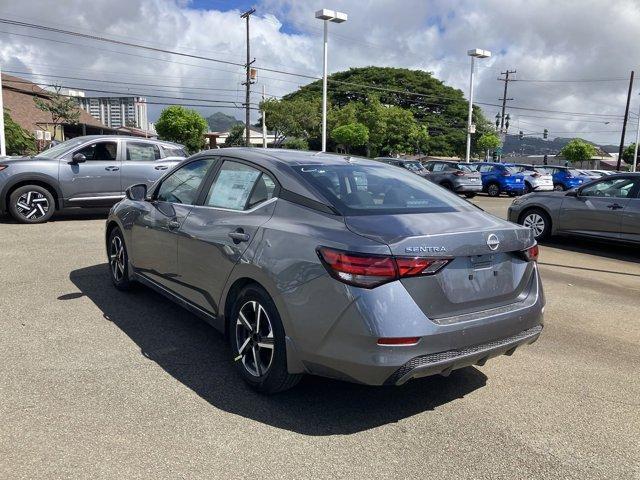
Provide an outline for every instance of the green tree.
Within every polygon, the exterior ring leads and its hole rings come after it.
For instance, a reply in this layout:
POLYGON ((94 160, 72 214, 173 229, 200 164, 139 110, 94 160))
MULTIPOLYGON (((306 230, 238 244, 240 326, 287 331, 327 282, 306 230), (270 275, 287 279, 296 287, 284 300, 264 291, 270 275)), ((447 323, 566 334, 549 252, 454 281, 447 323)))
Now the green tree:
POLYGON ((225 141, 224 146, 244 146, 246 142, 245 135, 245 129, 244 124, 238 124, 231 127, 229 134, 225 141))
POLYGON ((9 112, 5 111, 4 114, 5 138, 7 155, 28 155, 36 152, 36 142, 34 137, 28 131, 24 129, 11 118, 9 112))
POLYGON ((309 149, 309 145, 307 141, 303 139, 299 138, 291 138, 286 140, 283 144, 284 147, 289 149, 298 150, 307 150, 309 149))
POLYGON ((266 124, 268 129, 274 131, 275 139, 275 145, 280 146, 286 137, 291 137, 300 138, 307 140, 312 137, 319 137, 321 125, 321 104, 320 99, 305 100, 307 99, 282 100, 271 99, 261 102, 260 108, 266 112, 266 124))
POLYGON ((360 123, 354 122, 343 125, 337 127, 332 130, 331 135, 335 142, 344 147, 347 153, 349 153, 350 148, 364 145, 368 142, 369 136, 369 132, 367 127, 360 123))
POLYGON ((164 109, 155 125, 156 130, 160 138, 166 140, 183 144, 192 153, 199 151, 204 145, 204 138, 203 136, 207 129, 207 124, 205 120, 197 111, 176 105, 173 105, 164 109))
POLYGON ((55 87, 55 91, 48 93, 46 97, 34 97, 34 102, 37 108, 50 114, 52 118, 52 123, 54 130, 54 139, 57 126, 64 124, 74 124, 78 123, 80 116, 80 110, 77 102, 75 98, 60 94, 61 87, 55 87))
POLYGON ((492 132, 488 132, 483 134, 478 138, 477 143, 477 148, 483 152, 486 152, 487 158, 490 150, 494 150, 500 146, 501 142, 499 136, 492 132))
MULTIPOLYGON (((635 151, 635 143, 633 143, 629 145, 623 150, 623 155, 622 157, 625 162, 629 164, 633 164, 633 158, 635 151)), ((640 150, 639 152, 639 157, 640 155, 640 150)))
MULTIPOLYGON (((368 104, 374 92, 382 106, 393 106, 410 111, 419 126, 428 126, 429 139, 425 150, 434 155, 447 155, 464 154, 466 141, 466 123, 468 104, 462 91, 448 86, 426 71, 386 67, 364 67, 336 73, 329 76, 329 103, 337 110, 354 103, 368 104)), ((285 100, 320 100, 322 96, 322 81, 315 81, 284 97, 285 100)), ((491 129, 491 124, 483 115, 480 109, 474 105, 473 114, 473 121, 476 125, 477 137, 491 129)), ((366 125, 370 132, 369 146, 372 154, 375 150, 377 128, 373 128, 369 122, 363 120, 359 114, 357 121, 366 125)), ((329 118, 330 130, 340 125, 331 125, 331 115, 329 118)), ((340 124, 350 123, 355 119, 350 119, 340 124)), ((376 116, 380 122, 380 116, 376 116)))
POLYGON ((573 139, 560 150, 560 155, 570 162, 577 162, 589 160, 596 154, 597 150, 595 146, 580 139, 573 139))

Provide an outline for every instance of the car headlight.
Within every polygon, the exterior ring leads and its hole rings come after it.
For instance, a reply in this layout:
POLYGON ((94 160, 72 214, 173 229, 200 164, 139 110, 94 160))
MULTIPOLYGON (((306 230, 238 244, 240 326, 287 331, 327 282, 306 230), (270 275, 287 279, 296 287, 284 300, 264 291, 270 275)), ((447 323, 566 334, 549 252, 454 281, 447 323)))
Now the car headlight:
POLYGON ((2 171, 6 169, 6 167, 7 169, 9 165, 4 164, 0 164, 0 171, 2 171))
POLYGON ((511 205, 514 206, 516 206, 522 203, 524 199, 527 195, 521 195, 523 196, 516 197, 513 201, 511 205))

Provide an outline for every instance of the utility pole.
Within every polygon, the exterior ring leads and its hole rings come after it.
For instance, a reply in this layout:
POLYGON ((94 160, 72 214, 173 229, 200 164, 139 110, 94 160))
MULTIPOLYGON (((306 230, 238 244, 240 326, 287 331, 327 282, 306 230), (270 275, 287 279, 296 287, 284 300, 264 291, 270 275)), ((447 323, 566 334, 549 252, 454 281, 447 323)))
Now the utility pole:
POLYGON ((639 110, 636 135, 634 150, 632 168, 632 172, 636 172, 637 170, 637 162, 638 152, 640 137, 640 107, 639 110))
POLYGON ((0 156, 6 156, 5 128, 4 123, 3 95, 2 90, 2 82, 1 77, 2 79, 1 67, 0 70, 0 156))
POLYGON ((625 137, 629 111, 630 102, 634 77, 634 71, 631 71, 630 76, 628 92, 625 111, 624 119, 619 150, 619 154, 617 164, 617 171, 620 171, 621 167, 621 163, 623 154, 625 137))
MULTIPOLYGON (((266 121, 266 112, 263 108, 262 113, 262 126, 263 148, 267 148, 267 141, 266 134, 267 136, 266 121)), ((266 94, 264 85, 262 85, 262 100, 264 103, 266 94)))
MULTIPOLYGON (((506 102, 514 99, 507 97, 508 88, 508 84, 510 80, 509 75, 517 73, 516 70, 511 71, 507 69, 505 72, 501 72, 501 76, 497 79, 504 82, 504 88, 503 97, 498 99, 502 101, 502 106, 500 116, 500 125, 499 129, 501 141, 504 143, 506 139, 505 118, 506 106, 506 102)), ((502 151, 498 158, 499 161, 502 156, 502 151)), ((508 119, 507 121, 507 130, 508 128, 508 119)))
POLYGON ((246 19, 246 79, 243 83, 245 86, 245 144, 248 148, 250 145, 250 95, 251 75, 251 64, 253 63, 250 59, 250 16, 257 11, 253 8, 241 14, 241 18, 246 19))

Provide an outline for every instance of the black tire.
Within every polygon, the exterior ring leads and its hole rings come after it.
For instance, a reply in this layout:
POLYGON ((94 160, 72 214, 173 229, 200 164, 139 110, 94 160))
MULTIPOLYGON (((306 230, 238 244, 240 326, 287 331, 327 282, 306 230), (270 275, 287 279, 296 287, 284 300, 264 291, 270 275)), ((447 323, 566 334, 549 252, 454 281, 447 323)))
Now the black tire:
POLYGON ((131 290, 133 282, 130 275, 128 256, 123 234, 119 228, 115 227, 110 233, 107 246, 108 264, 110 277, 114 286, 118 289, 124 291, 131 290))
POLYGON ((518 223, 524 226, 528 226, 533 230, 535 239, 538 241, 542 241, 549 238, 551 230, 551 220, 547 212, 539 208, 531 208, 523 212, 518 219, 518 223))
POLYGON ((554 184, 554 190, 557 191, 565 191, 566 189, 566 187, 564 185, 560 184, 554 184))
POLYGON ((51 218, 55 210, 55 201, 53 195, 44 187, 37 185, 25 185, 15 189, 10 195, 8 209, 12 217, 18 222, 28 224, 45 223, 51 218))
POLYGON ((490 197, 499 197, 501 192, 500 187, 498 183, 490 183, 487 187, 487 192, 490 197))
POLYGON ((531 193, 533 190, 531 186, 528 182, 525 182, 525 186, 524 191, 525 194, 531 193))
POLYGON ((234 302, 228 322, 230 346, 237 370, 242 377, 252 388, 261 393, 270 394, 284 391, 293 387, 300 381, 302 374, 289 374, 287 367, 285 332, 275 304, 265 290, 257 284, 251 284, 242 289, 234 302), (257 318, 259 314, 260 321, 258 326, 257 318), (242 347, 244 352, 239 352, 242 347))
POLYGON ((464 195, 467 199, 471 199, 475 197, 476 195, 476 193, 474 192, 466 192, 468 193, 464 193, 464 195))
POLYGON ((444 182, 439 185, 446 189, 450 191, 453 191, 454 189, 452 184, 448 182, 444 182))

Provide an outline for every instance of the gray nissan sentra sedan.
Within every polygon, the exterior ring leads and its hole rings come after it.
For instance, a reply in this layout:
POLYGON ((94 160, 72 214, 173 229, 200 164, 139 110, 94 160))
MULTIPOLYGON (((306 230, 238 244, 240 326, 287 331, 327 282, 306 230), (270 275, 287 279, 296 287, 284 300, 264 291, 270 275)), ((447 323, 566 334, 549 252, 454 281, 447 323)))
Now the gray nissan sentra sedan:
POLYGON ((536 262, 538 249, 530 229, 493 217, 454 194, 407 171, 366 159, 310 152, 237 148, 203 152, 184 161, 147 190, 146 184, 128 187, 125 200, 113 207, 106 224, 106 244, 112 281, 121 290, 137 281, 156 290, 205 319, 227 336, 239 374, 257 390, 270 393, 293 387, 304 372, 373 385, 400 385, 413 378, 442 373, 472 365, 482 365, 491 357, 513 353, 518 346, 536 341, 542 330, 544 299, 536 262))

